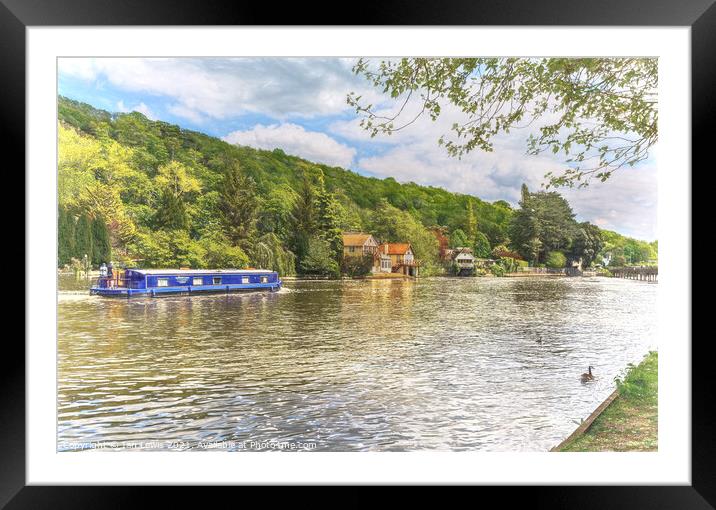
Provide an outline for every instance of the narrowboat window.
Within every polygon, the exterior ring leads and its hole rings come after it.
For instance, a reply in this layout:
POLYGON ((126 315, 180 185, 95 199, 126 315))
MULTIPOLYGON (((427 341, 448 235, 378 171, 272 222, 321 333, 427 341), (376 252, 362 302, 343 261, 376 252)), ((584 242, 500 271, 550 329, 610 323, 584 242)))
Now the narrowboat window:
POLYGON ((260 282, 263 283, 268 283, 268 276, 261 276, 260 278, 260 282))
POLYGON ((221 283, 221 277, 213 277, 212 280, 213 284, 216 285, 220 285, 221 283))
POLYGON ((248 284, 249 282, 249 277, 247 276, 242 276, 241 279, 241 283, 244 284, 248 284))
POLYGON ((195 277, 194 276, 192 285, 196 286, 200 286, 203 285, 203 278, 201 277, 195 277))
POLYGON ((160 287, 168 287, 168 278, 158 278, 157 281, 157 286, 160 287))

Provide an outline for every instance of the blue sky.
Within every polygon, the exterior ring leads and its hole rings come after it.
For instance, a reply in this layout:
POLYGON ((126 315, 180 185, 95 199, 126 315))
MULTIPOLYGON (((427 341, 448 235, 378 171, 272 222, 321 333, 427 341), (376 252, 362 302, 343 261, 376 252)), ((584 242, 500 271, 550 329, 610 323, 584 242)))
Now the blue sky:
MULTIPOLYGON (((279 148, 307 159, 352 169, 360 174, 440 187, 492 201, 501 199, 516 205, 523 181, 534 191, 540 187, 545 172, 562 167, 553 155, 530 156, 525 154, 527 133, 521 132, 495 137, 495 151, 488 153, 475 151, 459 160, 447 156, 436 140, 459 118, 459 113, 446 108, 436 123, 425 117, 397 135, 371 138, 358 125, 359 120, 346 102, 346 93, 354 91, 366 101, 389 112, 395 105, 350 70, 356 59, 320 58, 236 58, 232 59, 196 58, 165 59, 121 58, 59 58, 59 94, 114 112, 138 111, 152 119, 158 119, 212 135, 233 143, 267 149, 279 148)), ((594 183, 584 190, 559 190, 568 199, 580 221, 586 220, 627 235, 649 240, 656 239, 656 156, 636 167, 621 169, 606 183, 594 183)))

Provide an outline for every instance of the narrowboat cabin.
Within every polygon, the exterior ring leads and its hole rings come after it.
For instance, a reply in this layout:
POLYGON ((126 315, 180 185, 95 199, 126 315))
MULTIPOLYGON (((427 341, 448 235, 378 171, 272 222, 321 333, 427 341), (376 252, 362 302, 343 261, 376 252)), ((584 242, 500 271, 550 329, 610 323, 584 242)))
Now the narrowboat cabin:
POLYGON ((252 269, 239 270, 235 269, 208 270, 142 269, 126 269, 98 278, 97 284, 90 289, 90 294, 96 295, 121 297, 142 296, 156 296, 178 294, 192 294, 218 292, 261 291, 275 291, 280 290, 282 283, 277 273, 268 270, 252 269))

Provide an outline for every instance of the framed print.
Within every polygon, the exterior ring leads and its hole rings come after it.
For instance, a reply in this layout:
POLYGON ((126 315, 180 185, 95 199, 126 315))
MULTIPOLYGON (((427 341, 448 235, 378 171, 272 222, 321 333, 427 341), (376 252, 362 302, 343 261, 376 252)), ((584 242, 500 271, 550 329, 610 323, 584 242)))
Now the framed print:
POLYGON ((67 485, 408 484, 530 485, 529 497, 551 506, 709 508, 714 500, 708 357, 704 341, 691 339, 691 167, 705 147, 706 122, 713 116, 715 7, 707 1, 649 7, 646 3, 510 3, 508 7, 453 1, 435 12, 386 2, 371 17, 361 10, 344 26, 287 10, 273 18, 256 6, 238 15, 228 4, 179 8, 161 1, 139 6, 3 1, 1 20, 6 81, 3 130, 11 148, 25 146, 26 194, 26 343, 4 374, 2 502, 13 508, 130 500, 134 492, 118 488, 68 492, 67 485))

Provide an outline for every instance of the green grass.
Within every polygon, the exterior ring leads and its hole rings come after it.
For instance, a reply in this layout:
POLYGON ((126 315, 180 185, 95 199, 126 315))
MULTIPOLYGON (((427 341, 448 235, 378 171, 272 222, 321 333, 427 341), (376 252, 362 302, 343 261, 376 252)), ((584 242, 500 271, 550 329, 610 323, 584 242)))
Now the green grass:
POLYGON ((582 452, 605 451, 657 451, 658 413, 658 352, 650 352, 638 366, 628 365, 625 377, 616 380, 619 395, 592 424, 585 432, 562 447, 559 451, 577 451, 582 452))

